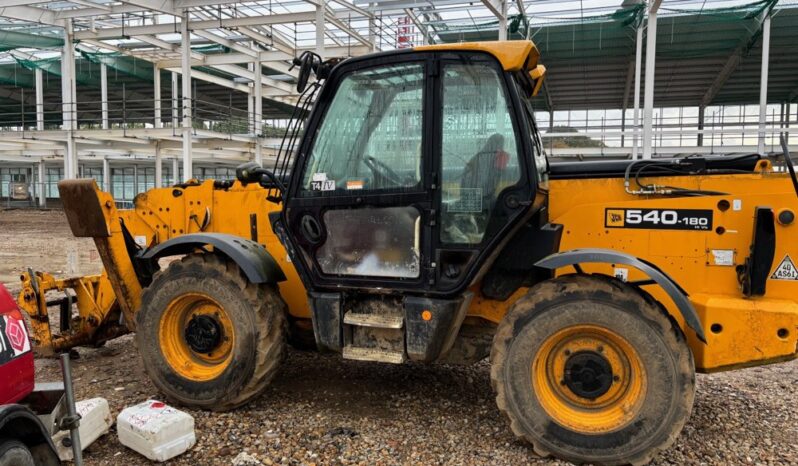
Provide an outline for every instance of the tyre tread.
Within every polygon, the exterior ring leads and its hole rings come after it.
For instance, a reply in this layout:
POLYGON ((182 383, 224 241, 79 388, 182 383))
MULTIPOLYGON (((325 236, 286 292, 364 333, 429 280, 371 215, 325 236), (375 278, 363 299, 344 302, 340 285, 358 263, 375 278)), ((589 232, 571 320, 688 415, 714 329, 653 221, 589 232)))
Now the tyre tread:
MULTIPOLYGON (((680 356, 677 362, 681 371, 694 379, 694 365, 691 352, 682 350, 686 347, 686 338, 676 320, 650 295, 641 289, 607 276, 597 275, 572 274, 539 283, 511 307, 497 328, 490 356, 490 377, 499 410, 508 421, 514 435, 530 444, 536 454, 542 457, 552 456, 552 452, 547 450, 523 429, 520 421, 513 412, 507 400, 504 366, 508 350, 514 336, 514 331, 519 319, 534 311, 537 304, 558 295, 576 293, 604 292, 635 301, 643 317, 658 328, 667 346, 680 356)), ((670 447, 675 441, 687 420, 686 416, 673 426, 666 440, 658 445, 634 457, 621 459, 607 464, 646 464, 660 452, 670 447)), ((680 400, 686 413, 690 413, 694 398, 694 391, 688 391, 688 396, 680 400)))
MULTIPOLYGON (((247 403, 265 390, 278 371, 279 367, 286 357, 286 336, 288 332, 287 307, 274 284, 255 284, 250 282, 237 264, 230 260, 213 253, 196 253, 187 255, 154 274, 151 285, 144 289, 142 295, 142 303, 150 302, 157 291, 160 283, 188 269, 204 268, 206 275, 218 277, 230 281, 241 290, 246 301, 250 303, 255 323, 255 327, 258 331, 255 365, 252 376, 234 397, 222 400, 206 408, 216 411, 228 411, 247 403)), ((148 370, 149 375, 158 388, 170 398, 169 394, 148 370)))

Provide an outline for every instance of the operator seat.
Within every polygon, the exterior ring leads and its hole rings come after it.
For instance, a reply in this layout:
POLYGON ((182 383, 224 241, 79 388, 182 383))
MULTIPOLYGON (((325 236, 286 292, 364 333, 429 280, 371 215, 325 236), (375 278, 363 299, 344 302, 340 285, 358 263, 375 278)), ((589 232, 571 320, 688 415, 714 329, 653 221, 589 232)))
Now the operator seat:
POLYGON ((469 201, 481 203, 481 211, 490 211, 496 196, 496 192, 503 178, 503 171, 507 168, 510 156, 504 149, 504 136, 498 133, 494 133, 486 141, 482 148, 469 160, 464 169, 460 185, 461 191, 461 201, 469 201))

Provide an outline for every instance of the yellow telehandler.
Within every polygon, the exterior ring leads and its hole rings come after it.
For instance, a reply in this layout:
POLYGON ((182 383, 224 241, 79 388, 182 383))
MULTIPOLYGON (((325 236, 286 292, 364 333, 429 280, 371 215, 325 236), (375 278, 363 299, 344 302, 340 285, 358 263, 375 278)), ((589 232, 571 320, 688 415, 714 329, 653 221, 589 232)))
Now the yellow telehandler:
POLYGON ((786 147, 783 161, 758 155, 550 163, 543 150, 530 100, 540 89, 546 72, 531 41, 424 46, 325 63, 309 51, 298 59, 300 103, 274 171, 250 163, 239 167, 236 182, 191 182, 139 194, 132 210, 118 210, 92 180, 68 180, 58 184, 73 234, 94 238, 105 268, 103 275, 62 281, 35 271, 24 275, 20 303, 33 319, 35 336, 42 351, 62 351, 76 345, 96 345, 127 331, 134 331, 144 367, 156 386, 175 403, 216 410, 235 409, 260 394, 278 369, 288 341, 342 354, 343 358, 383 362, 473 362, 489 357, 497 403, 516 435, 528 441, 539 455, 552 455, 578 463, 641 464, 672 444, 692 412, 696 371, 710 372, 791 360, 798 354, 798 245, 794 215, 798 207, 798 184, 786 147), (61 333, 51 334, 47 306, 61 307, 61 333), (47 302, 46 292, 67 289, 66 299, 47 302))

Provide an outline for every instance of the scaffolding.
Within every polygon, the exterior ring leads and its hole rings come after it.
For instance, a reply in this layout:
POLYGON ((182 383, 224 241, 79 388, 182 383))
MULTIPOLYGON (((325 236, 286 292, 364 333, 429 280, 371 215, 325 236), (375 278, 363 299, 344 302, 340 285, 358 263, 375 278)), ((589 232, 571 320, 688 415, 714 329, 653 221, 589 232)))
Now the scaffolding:
POLYGON ((795 133, 798 63, 793 58, 798 36, 798 4, 792 0, 695 0, 594 2, 542 0, 485 0, 481 2, 402 0, 265 0, 229 2, 202 0, 89 0, 40 3, 0 0, 0 171, 24 170, 32 199, 47 198, 53 191, 51 179, 93 176, 112 189, 114 180, 121 184, 114 194, 124 201, 132 191, 198 177, 227 176, 237 163, 252 160, 265 164, 274 154, 297 99, 292 59, 308 49, 330 59, 425 44, 479 40, 532 39, 540 49, 548 70, 545 86, 533 104, 549 155, 557 157, 654 157, 690 153, 775 152, 779 132, 795 133))

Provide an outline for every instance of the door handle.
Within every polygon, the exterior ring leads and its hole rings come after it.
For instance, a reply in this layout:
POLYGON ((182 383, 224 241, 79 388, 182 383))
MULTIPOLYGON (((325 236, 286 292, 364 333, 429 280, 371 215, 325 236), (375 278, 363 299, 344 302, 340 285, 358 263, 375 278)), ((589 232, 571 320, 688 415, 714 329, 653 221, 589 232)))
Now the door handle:
POLYGON ((302 217, 300 221, 300 225, 301 231, 306 240, 312 243, 318 243, 321 239, 321 227, 319 223, 313 216, 307 214, 302 217))

